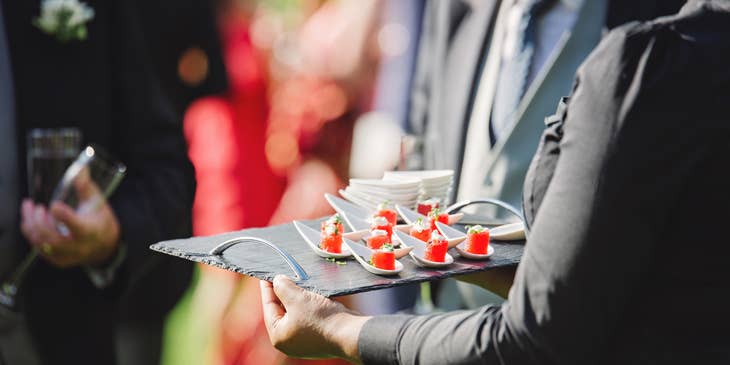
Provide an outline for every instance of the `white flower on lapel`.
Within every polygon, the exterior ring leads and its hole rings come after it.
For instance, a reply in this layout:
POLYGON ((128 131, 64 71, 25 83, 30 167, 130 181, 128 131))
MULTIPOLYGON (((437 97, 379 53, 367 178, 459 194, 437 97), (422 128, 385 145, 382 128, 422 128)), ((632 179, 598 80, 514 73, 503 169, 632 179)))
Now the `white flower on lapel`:
POLYGON ((94 18, 94 10, 86 4, 77 0, 43 0, 41 4, 41 14, 32 21, 34 25, 47 34, 55 36, 60 42, 67 42, 71 40, 82 40, 86 39, 87 35, 86 23, 94 18))

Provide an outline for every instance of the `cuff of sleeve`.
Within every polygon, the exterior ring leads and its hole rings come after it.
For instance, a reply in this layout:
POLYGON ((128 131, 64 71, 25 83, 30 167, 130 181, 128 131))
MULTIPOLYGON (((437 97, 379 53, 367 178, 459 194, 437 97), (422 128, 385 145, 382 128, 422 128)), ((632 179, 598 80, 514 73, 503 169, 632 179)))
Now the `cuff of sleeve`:
POLYGON ((398 347, 404 329, 411 316, 401 315, 390 315, 386 316, 377 316, 370 319, 364 324, 358 339, 358 351, 363 364, 399 364, 398 347))
POLYGON ((97 267, 85 266, 84 269, 89 279, 97 289, 104 289, 112 284, 116 276, 117 271, 124 261, 126 257, 126 245, 120 242, 116 255, 110 263, 103 267, 97 267))

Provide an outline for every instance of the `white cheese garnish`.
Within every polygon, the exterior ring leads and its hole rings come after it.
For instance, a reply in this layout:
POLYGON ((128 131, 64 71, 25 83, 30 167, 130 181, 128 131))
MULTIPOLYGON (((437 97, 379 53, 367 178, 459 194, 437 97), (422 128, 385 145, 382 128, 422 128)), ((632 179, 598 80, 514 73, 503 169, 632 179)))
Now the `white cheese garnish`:
POLYGON ((326 220, 325 224, 328 225, 332 225, 337 223, 340 219, 338 214, 335 214, 326 220))
POLYGON ((379 216, 373 218, 373 225, 376 226, 384 226, 389 224, 388 220, 385 217, 379 216))
POLYGON ((435 241, 440 241, 446 239, 437 231, 439 230, 434 230, 431 235, 431 241, 437 240, 435 241))
POLYGON ((422 232, 426 229, 429 228, 423 220, 419 220, 421 221, 416 221, 413 225, 413 229, 418 232, 422 232))
POLYGON ((337 231, 337 226, 334 224, 326 224, 325 227, 325 234, 328 235, 335 235, 337 231))

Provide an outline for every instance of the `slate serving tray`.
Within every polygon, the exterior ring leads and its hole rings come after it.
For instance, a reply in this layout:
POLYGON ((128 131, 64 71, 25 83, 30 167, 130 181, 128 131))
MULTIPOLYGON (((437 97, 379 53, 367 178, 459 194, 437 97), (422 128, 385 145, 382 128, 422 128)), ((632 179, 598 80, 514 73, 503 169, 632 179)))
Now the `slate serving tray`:
MULTIPOLYGON (((524 249, 524 241, 504 242, 493 241, 489 244, 495 248, 495 252, 488 260, 482 261, 469 260, 461 257, 452 249, 448 252, 455 258, 454 264, 441 270, 417 267, 410 255, 399 259, 404 266, 404 270, 396 276, 379 276, 368 272, 353 258, 343 260, 346 264, 330 262, 316 255, 298 233, 292 223, 270 227, 249 229, 212 236, 165 241, 154 244, 149 248, 156 251, 228 270, 271 282, 276 274, 285 274, 295 280, 300 287, 327 297, 333 297, 421 282, 438 280, 456 275, 515 265, 519 263, 524 249), (209 251, 224 241, 241 236, 252 236, 270 241, 293 257, 309 276, 307 280, 298 280, 294 272, 282 257, 271 248, 259 243, 247 242, 230 247, 219 256, 206 255, 209 251)), ((319 220, 303 222, 315 229, 319 229, 319 220)), ((464 225, 455 226, 464 231, 464 225)))

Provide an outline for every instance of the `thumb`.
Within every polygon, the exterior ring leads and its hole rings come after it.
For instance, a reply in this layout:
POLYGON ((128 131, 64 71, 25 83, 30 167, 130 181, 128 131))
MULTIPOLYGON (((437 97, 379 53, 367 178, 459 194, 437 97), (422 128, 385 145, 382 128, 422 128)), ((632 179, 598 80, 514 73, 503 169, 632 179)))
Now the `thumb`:
POLYGON ((57 220, 63 223, 70 230, 72 234, 76 237, 82 236, 85 232, 86 228, 81 218, 67 205, 61 202, 53 202, 50 208, 51 215, 57 220))
POLYGON ((87 201, 100 195, 101 193, 97 185, 96 185, 91 177, 90 171, 88 166, 85 166, 79 173, 73 181, 76 192, 78 197, 81 202, 87 201))
POLYGON ((298 300, 306 292, 297 286, 291 279, 284 275, 277 275, 273 281, 273 288, 276 295, 284 306, 286 307, 290 304, 298 300))

